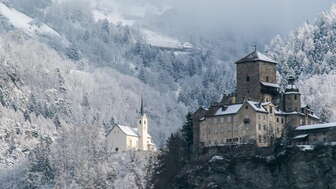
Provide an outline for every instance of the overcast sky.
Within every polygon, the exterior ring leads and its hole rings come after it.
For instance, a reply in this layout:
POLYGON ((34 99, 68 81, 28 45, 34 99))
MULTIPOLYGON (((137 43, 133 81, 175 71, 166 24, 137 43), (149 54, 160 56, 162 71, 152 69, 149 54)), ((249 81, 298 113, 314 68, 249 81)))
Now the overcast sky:
MULTIPOLYGON (((163 4, 170 6, 172 11, 167 13, 163 18, 157 18, 156 23, 161 27, 172 32, 178 31, 180 33, 186 32, 215 33, 227 31, 241 33, 245 35, 258 35, 261 33, 268 33, 273 36, 274 33, 285 34, 299 26, 305 21, 314 19, 323 11, 328 10, 333 3, 336 3, 336 0, 155 0, 147 0, 147 2, 152 1, 157 3, 159 1, 163 4)), ((133 0, 127 0, 129 3, 133 0)))

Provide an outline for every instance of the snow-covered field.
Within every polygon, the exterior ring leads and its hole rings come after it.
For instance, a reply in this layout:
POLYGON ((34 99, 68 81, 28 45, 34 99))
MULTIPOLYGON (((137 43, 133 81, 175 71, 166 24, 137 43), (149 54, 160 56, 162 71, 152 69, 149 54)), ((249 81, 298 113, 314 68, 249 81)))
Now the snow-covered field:
POLYGON ((58 33, 53 29, 45 24, 33 19, 30 17, 14 9, 8 7, 4 4, 0 2, 0 15, 8 19, 9 23, 14 26, 14 27, 23 31, 28 34, 33 36, 36 35, 43 35, 54 36, 60 38, 61 38, 60 34, 58 33))

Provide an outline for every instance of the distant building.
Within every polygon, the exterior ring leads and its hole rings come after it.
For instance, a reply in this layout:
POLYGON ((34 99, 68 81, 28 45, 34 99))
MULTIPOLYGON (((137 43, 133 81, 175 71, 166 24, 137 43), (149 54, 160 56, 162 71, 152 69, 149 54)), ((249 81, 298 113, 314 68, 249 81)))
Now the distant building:
POLYGON ((141 106, 137 129, 129 126, 115 125, 112 129, 108 135, 108 138, 110 142, 111 140, 111 144, 110 148, 114 151, 118 152, 119 151, 137 150, 148 151, 153 151, 157 150, 155 145, 152 141, 150 134, 148 132, 148 128, 149 124, 147 116, 144 112, 143 102, 141 99, 141 106))
POLYGON ((331 123, 318 124, 310 125, 306 125, 297 127, 294 131, 294 136, 292 140, 293 144, 301 145, 314 144, 322 144, 326 143, 335 142, 336 140, 336 122, 331 123))
POLYGON ((275 139, 280 138, 283 134, 284 128, 289 126, 295 128, 302 125, 313 124, 319 123, 319 119, 310 108, 309 106, 301 107, 301 94, 299 90, 296 86, 294 77, 288 78, 288 84, 282 93, 277 82, 276 71, 277 62, 255 50, 243 58, 236 62, 237 74, 237 83, 236 92, 232 94, 224 96, 221 102, 214 104, 208 108, 200 107, 193 115, 194 148, 196 152, 199 148, 235 144, 241 144, 254 143, 258 146, 262 147, 271 145, 275 139))

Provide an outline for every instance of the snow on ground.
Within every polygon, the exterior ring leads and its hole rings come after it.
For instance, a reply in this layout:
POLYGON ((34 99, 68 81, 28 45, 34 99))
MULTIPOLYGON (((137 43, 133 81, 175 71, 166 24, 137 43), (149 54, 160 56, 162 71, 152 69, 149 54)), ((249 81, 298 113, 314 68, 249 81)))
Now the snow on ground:
MULTIPOLYGON (((147 43, 153 46, 162 48, 179 49, 190 49, 193 47, 191 43, 185 42, 186 43, 181 42, 178 40, 173 38, 144 28, 140 28, 140 31, 143 35, 147 43)), ((114 24, 120 24, 126 26, 133 26, 136 24, 136 20, 125 19, 121 14, 115 13, 110 13, 112 12, 107 13, 104 11, 99 10, 95 10, 94 9, 93 14, 95 21, 103 20, 107 19, 106 20, 114 24)))
POLYGON ((125 19, 119 15, 117 14, 106 14, 101 11, 95 10, 94 9, 93 14, 95 21, 103 20, 107 19, 106 20, 114 24, 120 24, 126 26, 130 26, 134 25, 135 21, 136 20, 129 20, 125 19))
POLYGON ((8 19, 9 23, 13 25, 16 28, 22 30, 26 33, 30 35, 42 35, 55 36, 61 38, 61 36, 54 30, 45 24, 36 21, 30 17, 14 9, 8 7, 4 4, 0 2, 0 16, 2 16, 8 19))

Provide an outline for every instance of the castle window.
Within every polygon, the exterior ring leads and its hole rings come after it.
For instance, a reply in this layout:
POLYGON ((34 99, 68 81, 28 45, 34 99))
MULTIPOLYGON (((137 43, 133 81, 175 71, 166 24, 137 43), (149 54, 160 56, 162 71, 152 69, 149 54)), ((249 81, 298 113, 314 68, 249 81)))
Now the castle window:
POLYGON ((244 124, 249 124, 250 123, 250 119, 249 118, 245 118, 244 120, 244 124))
POLYGON ((277 122, 279 122, 279 118, 277 116, 277 122))
POLYGON ((139 124, 141 124, 141 120, 139 120, 139 124))
POLYGON ((259 137, 259 143, 262 143, 262 139, 260 135, 259 135, 258 139, 259 137))
POLYGON ((248 109, 248 106, 245 106, 245 109, 248 109))
POLYGON ((271 106, 270 109, 270 113, 273 113, 273 110, 271 106))
POLYGON ((281 119, 281 123, 283 124, 284 123, 284 119, 282 117, 281 119))
POLYGON ((262 128, 260 123, 258 126, 258 130, 261 130, 262 128))
POLYGON ((146 124, 146 121, 144 121, 144 124, 146 124))
POLYGON ((294 95, 294 99, 297 100, 297 95, 294 95))
POLYGON ((250 77, 248 75, 246 78, 247 83, 248 82, 250 81, 250 77))
POLYGON ((266 76, 266 82, 269 82, 269 78, 270 77, 266 76))

